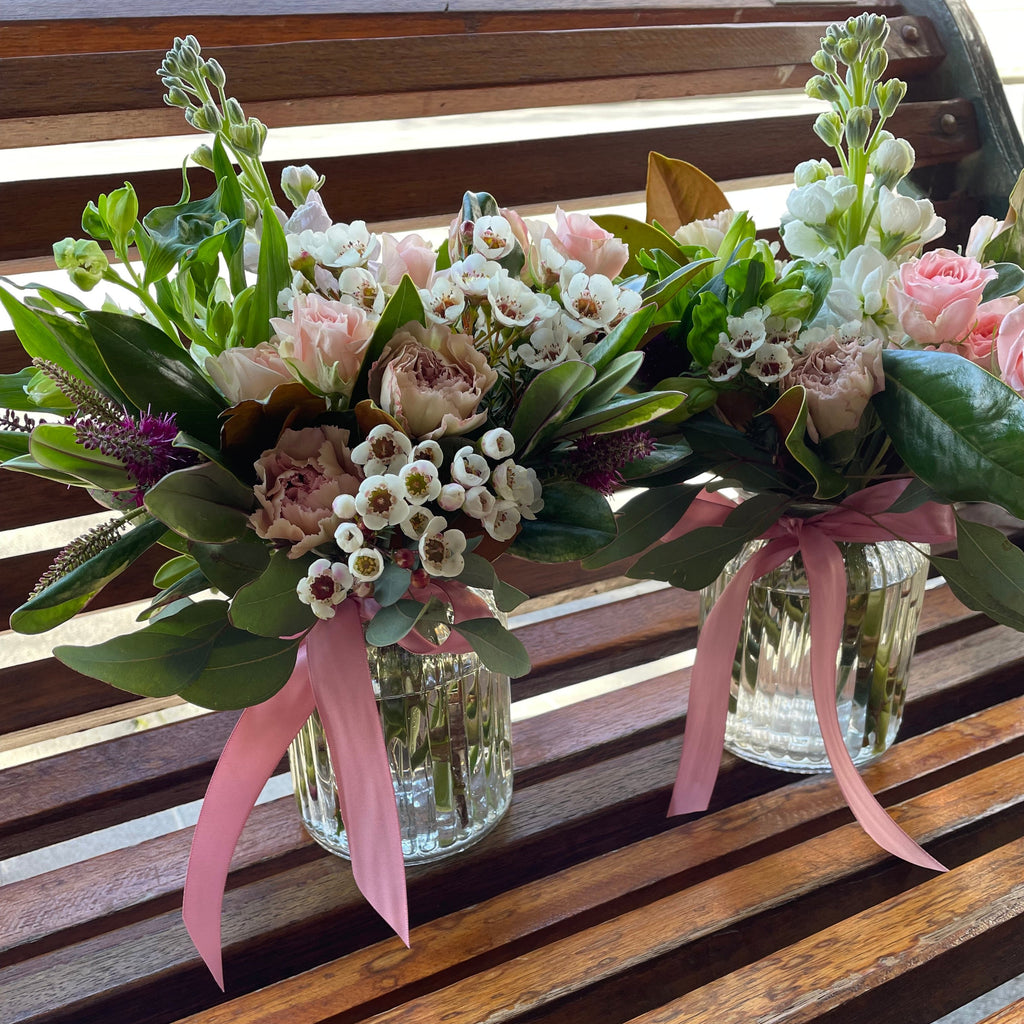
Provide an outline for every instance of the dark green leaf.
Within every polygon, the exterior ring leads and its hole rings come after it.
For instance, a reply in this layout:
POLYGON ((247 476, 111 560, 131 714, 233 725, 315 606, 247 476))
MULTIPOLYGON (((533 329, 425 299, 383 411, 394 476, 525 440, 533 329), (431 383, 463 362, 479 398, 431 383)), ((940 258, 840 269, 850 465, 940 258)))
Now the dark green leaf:
POLYGON ((154 587, 161 590, 174 586, 191 573, 195 571, 197 567, 195 559, 188 555, 179 555, 165 562, 155 574, 153 580, 154 587))
POLYGON ((381 608, 368 623, 365 630, 366 642, 376 647, 385 647, 398 642, 410 632, 423 615, 425 606, 416 600, 403 599, 389 606, 381 608))
POLYGON ((1024 269, 1013 263, 998 263, 988 268, 997 271, 997 277, 987 283, 984 289, 981 302, 985 302, 1010 295, 1014 295, 1024 289, 1024 269))
MULTIPOLYGON (((252 532, 247 530, 238 540, 224 544, 189 543, 190 552, 212 587, 226 596, 233 596, 241 588, 258 579, 266 570, 271 557, 270 547, 252 532)), ((283 633, 260 635, 292 635, 283 633)), ((252 628, 251 632, 260 632, 252 628)))
POLYGON ((29 435, 20 431, 5 431, 0 431, 0 464, 8 459, 21 457, 28 454, 29 442, 29 435))
POLYGON ((650 486, 660 486, 657 477, 678 467, 692 454, 692 450, 683 440, 675 443, 666 443, 656 442, 652 453, 644 458, 633 461, 621 468, 620 473, 626 482, 644 483, 650 486))
POLYGON ((630 314, 617 324, 585 357, 585 361, 591 364, 601 373, 617 358, 636 349, 653 321, 656 311, 654 304, 646 304, 630 314))
POLYGON ((772 417, 788 451, 799 465, 813 477, 816 487, 814 496, 821 499, 831 499, 843 493, 847 485, 846 480, 813 451, 806 443, 807 399, 805 388, 801 385, 796 385, 785 391, 765 414, 772 417))
POLYGON ((947 501, 991 501, 1018 517, 1024 517, 1024 400, 1009 387, 970 361, 952 353, 888 350, 882 352, 887 387, 872 400, 896 450, 911 471, 947 501))
POLYGON ((543 486, 544 508, 536 520, 523 520, 522 529, 511 547, 511 553, 534 561, 547 562, 558 562, 582 559, 611 543, 616 533, 614 516, 606 499, 597 491, 575 482, 557 481, 543 486))
POLYGON ((624 353, 609 362, 584 394, 573 415, 578 416, 611 400, 626 385, 632 380, 643 361, 643 353, 634 351, 624 353))
POLYGON ((261 636, 278 638, 294 636, 309 629, 316 620, 312 609, 299 601, 296 592, 297 583, 306 576, 312 558, 289 559, 285 550, 275 551, 259 577, 238 589, 230 606, 230 620, 236 627, 261 636))
POLYGON ((76 440, 75 428, 69 425, 52 423, 42 423, 33 430, 29 443, 30 456, 42 467, 75 477, 84 484, 108 491, 132 490, 136 485, 120 460, 84 446, 76 440))
POLYGON ((699 527, 680 538, 661 545, 643 555, 625 574, 631 579, 653 579, 668 582, 679 588, 696 591, 714 582, 728 562, 740 552, 748 538, 747 531, 740 527, 699 527))
POLYGON ((528 452, 547 425, 557 425, 560 413, 567 417, 584 391, 596 378, 596 370, 590 364, 578 361, 569 361, 548 368, 539 373, 525 390, 510 428, 515 439, 517 456, 521 457, 528 452))
POLYGON ((684 401, 685 397, 681 392, 657 391, 634 395, 621 395, 596 408, 567 420, 554 434, 560 437, 577 436, 584 432, 592 434, 606 434, 644 425, 673 410, 684 401))
POLYGON ((248 516, 255 502, 253 491, 225 469, 215 463, 202 463, 167 474, 146 493, 145 501, 150 512, 177 533, 193 541, 210 544, 219 544, 234 540, 243 535, 247 528, 248 516))
POLYGON ((454 625, 454 629, 470 643, 484 665, 495 672, 512 677, 520 677, 526 675, 531 669, 529 656, 522 642, 496 620, 492 618, 467 619, 454 625))

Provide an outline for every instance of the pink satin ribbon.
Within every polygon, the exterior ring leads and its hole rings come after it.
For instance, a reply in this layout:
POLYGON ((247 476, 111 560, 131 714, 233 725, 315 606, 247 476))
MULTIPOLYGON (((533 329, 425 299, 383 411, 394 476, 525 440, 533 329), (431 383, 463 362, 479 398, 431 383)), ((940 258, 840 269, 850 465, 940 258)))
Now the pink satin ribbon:
MULTIPOLYGON (((359 600, 350 597, 337 606, 334 618, 317 622, 301 644, 293 673, 280 691, 266 702, 244 709, 213 771, 194 833, 184 887, 182 915, 188 933, 218 985, 224 989, 221 943, 222 902, 231 859, 241 831, 263 788, 307 718, 317 709, 322 721, 335 772, 341 815, 346 828, 354 880, 366 899, 408 946, 409 926, 401 838, 393 784, 365 650, 361 621, 371 613, 359 600)), ((485 603, 461 584, 433 583, 417 597, 439 596, 452 605, 456 622, 492 614, 485 603)), ((469 653, 471 646, 454 631, 440 648, 411 632, 400 644, 413 653, 469 653)))
MULTIPOLYGON (((941 871, 946 870, 893 821, 870 792, 853 763, 841 733, 836 704, 836 653, 840 646, 847 593, 845 566, 836 542, 875 542, 899 537, 921 543, 941 543, 955 538, 954 516, 950 507, 929 502, 903 514, 887 512, 906 487, 906 480, 875 485, 852 495, 835 509, 807 519, 784 517, 763 535, 767 542, 739 569, 712 608, 700 632, 693 671, 683 748, 668 815, 707 810, 716 778, 724 743, 731 675, 749 589, 753 581, 783 564, 796 550, 802 553, 808 581, 811 637, 810 648, 812 692, 825 749, 844 798, 867 834, 887 851, 917 865, 941 871)), ((701 526, 720 525, 736 505, 716 492, 697 498, 669 536, 679 537, 701 526)))

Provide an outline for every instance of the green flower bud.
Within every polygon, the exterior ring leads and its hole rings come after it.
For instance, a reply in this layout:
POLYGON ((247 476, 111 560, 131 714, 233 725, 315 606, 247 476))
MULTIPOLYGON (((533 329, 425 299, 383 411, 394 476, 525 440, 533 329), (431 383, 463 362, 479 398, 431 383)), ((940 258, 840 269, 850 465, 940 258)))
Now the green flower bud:
POLYGON ((812 66, 818 70, 826 74, 836 74, 838 65, 833 54, 827 52, 821 48, 811 59, 812 66))
POLYGON ((906 94, 907 88, 906 83, 898 79, 891 79, 876 86, 875 95, 881 117, 888 118, 893 114, 906 94))
POLYGON ((55 261, 58 267, 67 271, 72 282, 83 291, 91 290, 102 278, 109 265, 107 258, 96 241, 89 239, 76 240, 69 237, 53 245, 55 261))
POLYGON ((887 67, 888 61, 888 55, 884 49, 880 48, 872 50, 868 54, 865 63, 865 70, 870 79, 874 81, 881 79, 887 67))
POLYGON ((809 98, 822 100, 831 104, 838 103, 841 97, 838 88, 832 79, 819 75, 809 79, 805 86, 805 93, 809 98))
POLYGON ((854 64, 860 59, 862 50, 861 45, 856 39, 847 38, 840 41, 838 48, 838 57, 845 65, 850 66, 854 64))
POLYGON ((225 103, 224 112, 228 123, 241 125, 245 124, 246 120, 243 109, 237 99, 233 97, 229 97, 225 103))
POLYGON ((182 89, 175 87, 171 87, 163 98, 164 102, 168 105, 183 108, 187 108, 191 105, 187 96, 182 89))
POLYGON ((82 230, 92 238, 105 240, 110 238, 109 230, 104 216, 100 211, 96 204, 90 201, 83 212, 82 221, 82 230))
POLYGON ((283 169, 281 177, 281 186, 282 190, 295 207, 299 207, 307 201, 308 193, 313 190, 318 190, 323 187, 326 179, 322 176, 318 176, 309 164, 300 166, 289 165, 283 169))
POLYGON ((217 88, 223 88, 226 81, 226 75, 222 67, 216 59, 210 58, 201 66, 201 73, 217 88))
POLYGON ((826 111, 819 115, 813 126, 813 130, 826 145, 836 148, 841 144, 843 133, 842 121, 837 113, 833 111, 826 111))
POLYGON ((191 155, 193 162, 199 166, 207 169, 213 171, 214 167, 213 153, 210 146, 203 144, 196 148, 191 155))
POLYGON ((138 215, 139 208, 138 199, 134 189, 127 181, 124 188, 118 189, 106 197, 105 209, 101 198, 101 209, 110 228, 113 237, 126 240, 129 234, 133 231, 138 215))
POLYGON ((172 60, 176 66, 186 73, 198 71, 200 48, 198 42, 193 36, 188 36, 183 40, 176 37, 172 51, 168 53, 168 61, 172 60))
POLYGON ((866 106, 858 106, 850 109, 846 119, 846 136, 848 145, 852 148, 864 149, 870 133, 873 115, 871 109, 866 106))
MULTIPOLYGON (((218 108, 211 102, 205 102, 202 107, 200 113, 205 130, 215 133, 219 132, 223 124, 223 118, 218 108)), ((197 116, 197 126, 200 124, 197 116)))

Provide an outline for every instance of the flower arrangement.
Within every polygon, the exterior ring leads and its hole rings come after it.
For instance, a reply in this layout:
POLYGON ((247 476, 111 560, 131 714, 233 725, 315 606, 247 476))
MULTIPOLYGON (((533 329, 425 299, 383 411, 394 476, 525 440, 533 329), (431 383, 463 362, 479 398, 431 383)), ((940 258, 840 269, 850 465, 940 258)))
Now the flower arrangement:
POLYGON ((523 597, 496 576, 491 562, 506 549, 539 560, 577 559, 611 540, 615 527, 605 496, 625 471, 681 453, 655 442, 642 428, 681 403, 682 393, 621 391, 643 359, 638 345, 690 271, 666 282, 621 273, 631 257, 625 244, 585 215, 557 210, 554 224, 524 219, 486 194, 468 194, 439 250, 415 233, 401 238, 331 219, 317 191, 323 182, 310 167, 286 167, 280 184, 292 212, 283 211, 260 161, 267 130, 225 92, 225 71, 190 37, 177 40, 160 69, 167 101, 214 140, 192 156, 215 176, 213 192, 197 200, 185 170, 181 202, 140 215, 130 183, 90 203, 83 216, 84 237, 55 244, 56 262, 81 289, 111 289, 99 310, 48 286, 0 292, 32 365, 5 383, 2 402, 28 419, 8 415, 3 436, 4 467, 88 489, 113 517, 64 551, 11 622, 20 632, 44 631, 76 614, 104 585, 155 544, 170 549, 141 629, 90 648, 59 646, 55 656, 82 672, 145 695, 180 695, 214 709, 252 705, 272 696, 290 675, 302 637, 350 598, 360 603, 368 642, 383 646, 418 630, 454 627, 493 669, 520 676, 530 665, 521 644, 489 614, 453 624, 449 583, 492 589, 504 611, 523 597))

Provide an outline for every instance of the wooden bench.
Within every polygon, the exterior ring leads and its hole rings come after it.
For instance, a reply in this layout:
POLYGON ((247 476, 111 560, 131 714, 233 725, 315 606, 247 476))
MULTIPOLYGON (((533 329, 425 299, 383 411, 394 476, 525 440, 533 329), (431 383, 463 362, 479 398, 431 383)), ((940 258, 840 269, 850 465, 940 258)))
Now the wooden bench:
MULTIPOLYGON (((622 565, 597 572, 508 561, 508 578, 535 599, 518 627, 535 669, 513 687, 517 703, 628 669, 638 680, 515 722, 516 791, 509 816, 486 841, 454 860, 408 871, 413 946, 407 951, 359 896, 347 864, 322 852, 302 831, 290 795, 257 806, 237 851, 223 913, 227 994, 221 995, 191 946, 179 916, 190 829, 185 827, 10 882, 0 891, 0 1022, 246 1022, 572 1022, 929 1021, 1024 970, 1024 696, 1024 641, 960 605, 941 584, 928 593, 901 742, 864 776, 883 804, 952 871, 936 876, 883 855, 852 821, 832 780, 774 774, 726 756, 708 815, 665 819, 685 712, 697 617, 695 595, 621 579, 622 565)), ((737 114, 776 86, 797 94, 825 25, 867 7, 892 18, 891 69, 912 85, 897 131, 913 142, 926 186, 960 242, 978 212, 1000 215, 1024 154, 973 23, 962 4, 930 2, 573 3, 400 2, 260 5, 261 14, 210 15, 186 0, 170 14, 150 0, 114 20, 67 5, 58 21, 22 0, 8 0, 0 24, 0 145, 8 149, 183 133, 179 112, 162 107, 155 69, 174 35, 192 33, 219 56, 243 105, 275 128, 589 104, 731 95, 737 114)), ((430 149, 347 152, 346 127, 329 129, 337 155, 309 160, 328 177, 325 202, 335 219, 363 218, 375 225, 447 223, 466 188, 487 188, 507 206, 550 210, 556 202, 590 209, 637 200, 651 149, 690 160, 718 179, 781 180, 816 150, 809 112, 695 123, 680 99, 679 123, 581 131, 571 116, 544 139, 518 139, 512 118, 487 142, 461 120, 435 122, 430 149)), ((207 714, 132 732, 133 719, 177 709, 174 701, 145 701, 69 672, 49 656, 50 635, 30 643, 2 636, 0 754, 14 763, 0 771, 0 861, 44 851, 200 799, 236 714, 207 714), (88 739, 88 743, 29 761, 33 743, 88 739)), ((183 137, 164 167, 136 172, 126 145, 110 172, 77 174, 78 150, 39 151, 43 176, 1 184, 0 272, 34 274, 50 267, 49 243, 74 232, 85 203, 130 177, 147 207, 179 197, 179 157, 194 144, 183 137)), ((0 591, 6 620, 53 557, 62 520, 95 511, 87 497, 21 477, 6 483, 0 530, 39 529, 36 540, 5 531, 0 591)), ((144 560, 95 602, 95 620, 148 595, 156 560, 144 560)), ((0 373, 20 369, 25 360, 11 332, 0 335, 0 373)))

